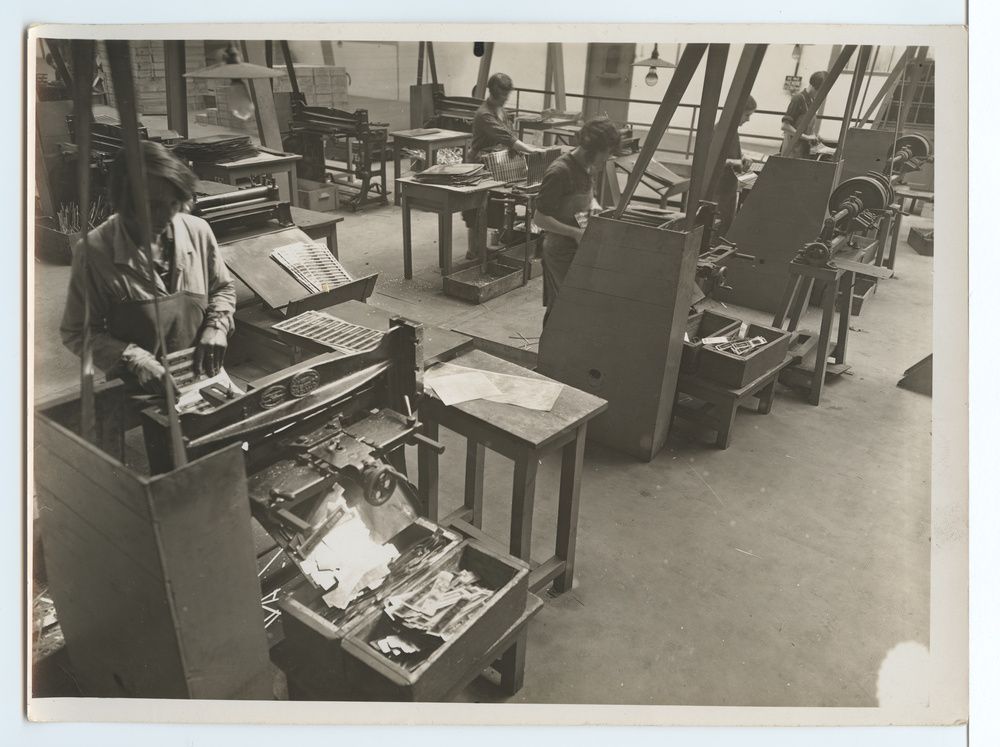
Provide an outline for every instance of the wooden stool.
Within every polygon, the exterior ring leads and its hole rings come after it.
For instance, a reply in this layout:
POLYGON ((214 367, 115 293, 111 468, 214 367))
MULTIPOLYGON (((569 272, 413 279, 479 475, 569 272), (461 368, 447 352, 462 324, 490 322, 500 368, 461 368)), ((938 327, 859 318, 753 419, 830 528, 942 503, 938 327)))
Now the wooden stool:
MULTIPOLYGON (((474 537, 482 537, 483 496, 485 451, 487 447, 513 460, 514 472, 509 553, 533 565, 528 587, 535 593, 553 582, 558 593, 572 587, 582 467, 588 422, 606 409, 606 401, 565 385, 551 412, 543 412, 479 399, 447 407, 435 397, 426 396, 420 405, 419 414, 428 438, 438 441, 439 426, 443 426, 465 437, 467 441, 464 505, 439 522, 474 537), (555 555, 540 564, 531 563, 530 552, 536 476, 540 459, 555 452, 562 454, 555 555)), ((421 443, 418 447, 419 492, 430 520, 438 522, 438 454, 421 443)), ((453 360, 454 365, 548 381, 546 377, 480 351, 472 351, 453 360)))
POLYGON ((769 414, 773 403, 774 388, 780 373, 787 363, 784 363, 739 389, 730 389, 709 379, 693 374, 683 374, 679 377, 677 389, 678 395, 683 394, 689 395, 705 402, 707 407, 699 409, 677 406, 676 399, 672 417, 680 417, 713 429, 716 433, 715 443, 718 448, 725 449, 729 446, 732 429, 738 409, 753 399, 757 400, 756 409, 759 414, 769 414))

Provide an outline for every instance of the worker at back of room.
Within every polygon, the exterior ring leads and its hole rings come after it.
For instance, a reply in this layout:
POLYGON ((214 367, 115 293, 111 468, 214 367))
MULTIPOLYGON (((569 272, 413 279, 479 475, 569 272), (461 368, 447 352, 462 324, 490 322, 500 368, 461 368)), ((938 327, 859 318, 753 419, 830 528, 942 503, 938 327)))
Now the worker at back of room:
MULTIPOLYGON (((477 109, 473 121, 469 157, 470 162, 479 162, 481 155, 504 150, 523 154, 537 151, 542 149, 525 143, 517 138, 508 115, 504 107, 514 87, 512 79, 501 71, 492 75, 487 82, 487 97, 477 109)), ((475 258, 476 254, 474 229, 477 211, 472 210, 461 213, 468 229, 468 244, 467 259, 475 258)))

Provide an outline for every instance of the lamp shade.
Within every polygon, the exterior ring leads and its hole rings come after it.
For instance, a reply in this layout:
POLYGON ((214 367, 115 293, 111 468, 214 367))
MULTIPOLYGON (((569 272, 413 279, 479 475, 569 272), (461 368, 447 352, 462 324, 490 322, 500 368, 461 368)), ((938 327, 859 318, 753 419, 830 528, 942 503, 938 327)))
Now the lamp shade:
POLYGON ((658 49, 658 45, 654 43, 654 48, 651 57, 633 62, 632 67, 673 68, 677 66, 674 63, 660 59, 658 49))

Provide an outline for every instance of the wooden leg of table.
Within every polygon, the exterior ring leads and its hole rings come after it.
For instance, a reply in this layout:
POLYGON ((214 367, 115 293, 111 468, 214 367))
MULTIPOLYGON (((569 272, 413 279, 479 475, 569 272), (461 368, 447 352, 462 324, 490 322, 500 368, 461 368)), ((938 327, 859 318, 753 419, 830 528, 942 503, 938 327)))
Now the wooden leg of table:
POLYGON ((393 147, 393 172, 394 180, 393 184, 394 198, 394 205, 399 206, 401 201, 400 198, 400 191, 399 180, 401 177, 401 146, 396 142, 393 147))
POLYGON ((784 329, 785 323, 789 315, 790 308, 802 278, 800 275, 790 276, 785 288, 778 309, 775 314, 772 325, 776 329, 784 329))
POLYGON ((327 238, 328 247, 335 258, 339 259, 339 248, 337 230, 337 224, 333 224, 327 238))
POLYGON ((902 218, 902 211, 895 212, 890 243, 890 247, 888 259, 886 265, 889 269, 893 270, 894 266, 900 231, 902 218))
POLYGON ((405 449, 402 447, 398 447, 387 454, 387 459, 391 466, 403 475, 407 476, 407 470, 405 449))
POLYGON ((554 590, 559 594, 572 588, 575 566, 575 555, 580 496, 580 488, 586 440, 587 424, 585 423, 577 429, 576 438, 563 447, 562 454, 556 539, 556 557, 565 562, 565 568, 562 574, 554 579, 554 590))
POLYGON ((443 211, 438 214, 439 232, 439 264, 443 275, 450 275, 452 271, 452 214, 447 211, 443 211))
POLYGON ((837 342, 834 352, 834 359, 836 363, 841 364, 845 363, 850 321, 850 314, 853 301, 853 291, 855 283, 855 272, 845 272, 842 277, 839 286, 840 305, 838 327, 837 342))
POLYGON ((532 524, 538 461, 537 456, 532 450, 518 456, 515 461, 512 501, 510 542, 510 553, 523 560, 530 561, 532 524))
POLYGON ((877 249, 874 261, 875 266, 883 266, 885 254, 889 241, 892 219, 892 212, 884 212, 882 218, 880 219, 876 238, 877 249))
POLYGON ((434 150, 432 146, 428 144, 425 149, 425 169, 431 167, 435 165, 434 160, 434 150))
POLYGON ((404 194, 401 199, 402 201, 402 221, 403 243, 404 279, 412 279, 413 275, 412 268, 412 246, 410 206, 407 198, 404 194))
POLYGON ((790 331, 795 331, 798 327, 799 322, 809 303, 815 282, 813 278, 800 277, 800 281, 797 285, 797 294, 793 302, 788 329, 790 331))
POLYGON ((464 501, 465 508, 471 511, 471 524, 478 528, 482 528, 484 478, 485 446, 469 438, 467 442, 467 448, 465 482, 464 501))
POLYGON ((719 417, 715 443, 717 447, 724 450, 728 448, 739 405, 734 401, 728 401, 717 405, 717 409, 722 411, 719 417))
MULTIPOLYGON (((423 444, 418 444, 418 494, 425 509, 427 518, 433 521, 439 520, 438 492, 439 488, 439 471, 438 454, 427 446, 423 444)), ((423 422, 423 432, 429 439, 437 441, 439 436, 439 428, 438 423, 427 415, 422 415, 423 422)))
POLYGON ((829 344, 835 312, 834 308, 837 289, 835 283, 824 283, 822 289, 822 305, 823 313, 820 333, 816 351, 816 359, 810 389, 809 402, 814 405, 819 404, 824 384, 829 350, 829 344))
POLYGON ((288 171, 288 179, 290 192, 290 196, 289 200, 292 206, 298 206, 299 201, 298 199, 297 176, 297 172, 295 164, 292 164, 288 171))
POLYGON ((760 414, 767 414, 771 411, 773 403, 776 380, 776 376, 768 385, 758 392, 757 397, 758 397, 757 412, 760 414))
POLYGON ((526 659, 527 635, 527 629, 525 625, 514 639, 511 645, 502 655, 498 665, 501 681, 501 689, 508 695, 515 695, 523 685, 526 659))

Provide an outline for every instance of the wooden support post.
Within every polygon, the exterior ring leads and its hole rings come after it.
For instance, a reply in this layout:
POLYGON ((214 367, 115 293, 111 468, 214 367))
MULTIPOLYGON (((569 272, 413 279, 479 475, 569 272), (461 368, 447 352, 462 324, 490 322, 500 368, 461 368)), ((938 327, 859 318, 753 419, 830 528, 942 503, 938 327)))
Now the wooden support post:
POLYGON ((561 43, 549 43, 552 50, 552 64, 554 95, 554 105, 555 109, 561 112, 566 112, 566 106, 565 79, 564 67, 563 48, 561 43))
POLYGON ((417 74, 416 85, 421 86, 423 83, 423 75, 425 63, 425 42, 421 40, 418 44, 418 51, 417 74))
POLYGON ((904 51, 892 70, 861 117, 858 123, 858 127, 864 127, 872 118, 879 106, 897 85, 905 72, 908 63, 915 53, 915 47, 909 46, 904 51))
POLYGON ((437 84, 438 82, 433 46, 433 42, 428 41, 426 44, 426 53, 429 66, 429 70, 431 78, 431 83, 437 84))
POLYGON ((333 46, 331 41, 321 41, 321 48, 323 59, 323 64, 327 66, 333 66, 336 64, 333 46))
POLYGON ((855 107, 867 69, 872 49, 871 45, 862 45, 859 49, 854 71, 846 103, 837 146, 833 157, 835 161, 839 160, 843 157, 844 147, 851 124, 855 107))
MULTIPOLYGON (((280 130, 277 119, 272 88, 271 79, 255 79, 246 81, 254 106, 259 135, 261 143, 264 147, 280 151, 282 150, 282 143, 280 130)), ((265 45, 264 41, 241 41, 243 58, 252 64, 265 65, 266 60, 265 45)))
POLYGON ((686 198, 687 226, 693 226, 698 205, 703 196, 703 189, 706 178, 706 169, 716 121, 729 48, 729 44, 713 44, 709 46, 701 99, 699 108, 697 130, 693 155, 691 183, 686 198))
POLYGON ((185 71, 185 42, 181 40, 164 40, 165 72, 167 115, 167 126, 186 139, 189 133, 188 126, 187 95, 186 82, 183 76, 185 71))
POLYGON ((767 44, 746 44, 743 48, 727 97, 723 111, 712 137, 707 166, 707 175, 704 186, 704 194, 714 194, 722 175, 729 143, 736 137, 741 118, 767 48, 767 44))
POLYGON ((921 46, 913 63, 910 67, 911 72, 904 87, 902 99, 897 115, 897 131, 901 131, 906 125, 914 98, 917 90, 924 81, 928 67, 927 62, 928 47, 921 46))
POLYGON ((676 110, 708 46, 707 44, 687 44, 684 49, 655 117, 647 133, 646 139, 633 167, 614 213, 614 219, 620 219, 632 197, 676 110))
POLYGON ((476 86, 474 93, 474 97, 481 99, 485 99, 488 79, 489 80, 494 44, 493 42, 485 42, 483 55, 480 60, 476 86))
POLYGON ((280 44, 291 89, 293 93, 297 96, 300 92, 297 80, 297 76, 295 71, 289 44, 287 41, 282 40, 280 44))
POLYGON ((857 45, 846 45, 830 69, 824 82, 818 91, 814 100, 785 149, 781 152, 781 156, 789 156, 794 145, 798 141, 808 125, 817 114, 824 102, 828 93, 836 82, 848 61, 853 54, 857 45))
POLYGON ((553 53, 553 43, 546 43, 546 58, 543 87, 544 91, 543 98, 543 110, 551 109, 552 103, 553 53))

